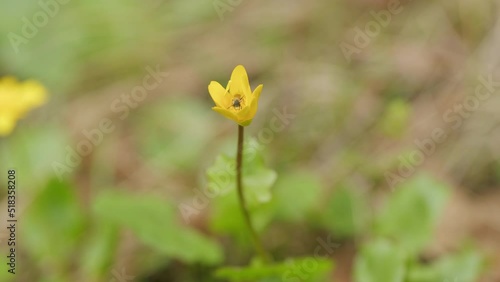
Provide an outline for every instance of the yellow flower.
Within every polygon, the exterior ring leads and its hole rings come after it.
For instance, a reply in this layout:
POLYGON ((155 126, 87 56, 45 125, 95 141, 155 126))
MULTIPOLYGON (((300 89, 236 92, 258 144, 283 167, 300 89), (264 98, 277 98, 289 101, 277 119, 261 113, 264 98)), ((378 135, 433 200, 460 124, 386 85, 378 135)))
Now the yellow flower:
POLYGON ((11 133, 15 126, 17 121, 25 115, 29 111, 45 103, 47 98, 46 93, 46 89, 39 83, 33 80, 29 80, 22 83, 17 81, 14 77, 5 77, 0 79, 0 136, 5 136, 11 133))
POLYGON ((226 88, 216 81, 211 81, 208 87, 209 92, 216 106, 212 108, 215 111, 243 126, 248 126, 251 122, 256 113, 258 106, 258 100, 263 87, 262 83, 252 92, 250 87, 247 73, 245 69, 242 65, 237 65, 233 71, 226 88))

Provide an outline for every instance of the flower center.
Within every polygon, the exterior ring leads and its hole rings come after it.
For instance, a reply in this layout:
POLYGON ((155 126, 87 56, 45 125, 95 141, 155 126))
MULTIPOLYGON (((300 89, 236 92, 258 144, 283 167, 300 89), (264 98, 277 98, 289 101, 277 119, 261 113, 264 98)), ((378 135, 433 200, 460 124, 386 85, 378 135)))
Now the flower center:
POLYGON ((244 106, 245 103, 244 98, 242 95, 237 94, 235 95, 234 95, 232 99, 230 108, 232 108, 237 111, 241 110, 244 106))

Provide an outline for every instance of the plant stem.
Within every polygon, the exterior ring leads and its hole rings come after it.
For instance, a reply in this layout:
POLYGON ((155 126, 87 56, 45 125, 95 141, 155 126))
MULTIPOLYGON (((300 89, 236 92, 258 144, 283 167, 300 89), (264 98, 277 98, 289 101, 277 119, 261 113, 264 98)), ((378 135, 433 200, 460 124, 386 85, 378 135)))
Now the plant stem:
POLYGON ((242 178, 242 169, 243 147, 244 131, 244 127, 238 124, 238 142, 237 147, 236 170, 236 181, 239 201, 241 209, 242 214, 244 218, 245 223, 250 233, 251 239, 256 251, 259 255, 263 262, 269 262, 270 256, 266 252, 254 228, 247 208, 245 199, 243 191, 242 178))

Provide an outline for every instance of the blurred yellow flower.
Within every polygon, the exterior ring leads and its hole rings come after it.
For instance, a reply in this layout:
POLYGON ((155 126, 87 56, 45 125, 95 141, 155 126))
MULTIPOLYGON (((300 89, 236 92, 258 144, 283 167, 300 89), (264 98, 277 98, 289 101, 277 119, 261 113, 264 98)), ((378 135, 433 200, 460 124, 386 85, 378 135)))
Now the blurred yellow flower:
POLYGON ((250 87, 247 73, 245 69, 242 65, 238 65, 233 71, 226 88, 216 81, 211 81, 208 87, 209 92, 216 106, 212 108, 215 111, 243 126, 248 126, 251 122, 256 113, 258 106, 258 100, 263 87, 262 83, 252 92, 250 87))
POLYGON ((16 78, 8 76, 0 79, 0 136, 5 136, 11 133, 15 126, 17 121, 25 115, 29 111, 45 103, 47 98, 46 90, 39 82, 32 80, 28 80, 24 82, 19 82, 16 78))

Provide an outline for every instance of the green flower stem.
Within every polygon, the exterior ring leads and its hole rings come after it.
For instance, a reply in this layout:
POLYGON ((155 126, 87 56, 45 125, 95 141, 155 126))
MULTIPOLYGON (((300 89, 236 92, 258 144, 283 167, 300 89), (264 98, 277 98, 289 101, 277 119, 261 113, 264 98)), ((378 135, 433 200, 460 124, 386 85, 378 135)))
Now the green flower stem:
POLYGON ((254 246, 256 251, 261 258, 263 262, 270 262, 270 257, 265 250, 254 228, 247 208, 245 199, 243 191, 242 178, 242 167, 243 147, 244 131, 244 127, 238 124, 238 141, 237 148, 236 171, 236 180, 238 195, 240 206, 244 220, 249 232, 254 246))

